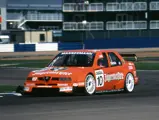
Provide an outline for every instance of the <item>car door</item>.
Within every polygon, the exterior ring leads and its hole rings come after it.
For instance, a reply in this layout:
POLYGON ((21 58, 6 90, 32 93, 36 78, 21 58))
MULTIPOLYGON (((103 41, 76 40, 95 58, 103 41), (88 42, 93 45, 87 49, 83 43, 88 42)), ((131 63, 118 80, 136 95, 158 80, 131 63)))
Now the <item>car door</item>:
POLYGON ((105 77, 108 73, 109 75, 109 69, 111 69, 109 66, 108 57, 105 52, 101 52, 99 55, 99 57, 97 61, 98 70, 97 68, 95 71, 96 85, 96 90, 98 91, 111 90, 112 88, 112 87, 111 83, 106 81, 105 77))
POLYGON ((109 69, 109 74, 105 77, 106 81, 110 82, 111 84, 112 89, 120 89, 122 87, 124 80, 123 82, 124 78, 124 71, 121 60, 119 58, 114 52, 107 52, 108 58, 109 58, 108 60, 110 64, 108 65, 110 66, 109 69))

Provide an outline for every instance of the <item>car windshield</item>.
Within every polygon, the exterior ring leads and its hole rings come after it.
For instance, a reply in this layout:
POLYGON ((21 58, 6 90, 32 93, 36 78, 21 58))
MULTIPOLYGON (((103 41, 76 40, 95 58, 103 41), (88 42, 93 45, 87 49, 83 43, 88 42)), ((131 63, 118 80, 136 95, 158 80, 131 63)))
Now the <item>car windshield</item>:
POLYGON ((49 65, 49 67, 57 66, 56 67, 64 66, 77 67, 75 66, 82 67, 89 67, 93 65, 94 57, 95 57, 95 53, 89 52, 63 52, 59 54, 58 54, 49 65))

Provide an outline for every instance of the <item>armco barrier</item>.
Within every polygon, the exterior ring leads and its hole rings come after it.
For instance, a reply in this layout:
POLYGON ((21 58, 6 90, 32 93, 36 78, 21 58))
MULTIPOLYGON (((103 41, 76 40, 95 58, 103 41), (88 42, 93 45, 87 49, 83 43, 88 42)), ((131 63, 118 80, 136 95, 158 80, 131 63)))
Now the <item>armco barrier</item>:
POLYGON ((71 42, 69 43, 58 43, 58 50, 71 50, 78 49, 82 49, 82 44, 80 43, 75 43, 71 42))
POLYGON ((0 44, 0 52, 14 52, 14 44, 0 44))
POLYGON ((14 44, 14 52, 34 52, 35 50, 35 44, 14 44))
POLYGON ((121 38, 123 39, 119 38, 116 38, 112 39, 100 39, 86 40, 84 41, 85 45, 85 48, 88 49, 102 49, 117 48, 146 48, 155 47, 159 47, 159 38, 121 38))

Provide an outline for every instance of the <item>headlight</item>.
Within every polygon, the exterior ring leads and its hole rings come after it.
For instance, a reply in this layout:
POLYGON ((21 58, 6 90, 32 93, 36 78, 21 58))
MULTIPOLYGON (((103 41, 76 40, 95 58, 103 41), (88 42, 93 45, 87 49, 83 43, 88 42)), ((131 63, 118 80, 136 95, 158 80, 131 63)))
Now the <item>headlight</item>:
POLYGON ((64 78, 59 78, 60 81, 71 81, 71 80, 70 76, 69 78, 66 78, 62 77, 64 78))
POLYGON ((38 78, 36 77, 32 77, 32 81, 37 81, 38 78))
POLYGON ((37 81, 38 78, 36 77, 28 77, 27 80, 32 81, 37 81))

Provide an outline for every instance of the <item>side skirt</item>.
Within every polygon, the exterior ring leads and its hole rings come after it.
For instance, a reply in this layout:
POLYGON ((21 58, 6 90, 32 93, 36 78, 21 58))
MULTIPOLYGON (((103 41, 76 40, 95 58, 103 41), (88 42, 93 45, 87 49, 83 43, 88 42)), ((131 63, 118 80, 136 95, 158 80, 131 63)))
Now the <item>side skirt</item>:
POLYGON ((100 91, 96 91, 97 95, 99 93, 108 93, 121 92, 125 90, 123 89, 120 89, 116 90, 106 90, 100 91))

